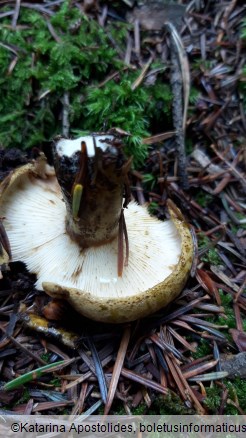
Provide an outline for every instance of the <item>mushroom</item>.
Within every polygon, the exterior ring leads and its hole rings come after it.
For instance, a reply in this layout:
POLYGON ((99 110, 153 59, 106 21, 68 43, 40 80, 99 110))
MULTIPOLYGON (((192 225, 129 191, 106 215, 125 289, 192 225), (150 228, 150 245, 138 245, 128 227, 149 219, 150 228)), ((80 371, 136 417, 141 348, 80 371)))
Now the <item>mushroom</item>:
POLYGON ((131 200, 128 177, 131 161, 126 159, 123 153, 122 140, 124 133, 113 130, 105 134, 100 133, 72 140, 59 137, 54 141, 53 150, 55 173, 53 168, 47 165, 45 157, 41 156, 34 162, 23 166, 12 172, 0 185, 0 216, 4 218, 4 224, 10 243, 13 261, 21 261, 25 263, 29 271, 37 275, 36 287, 44 291, 52 297, 65 299, 80 313, 94 320, 113 323, 132 321, 154 312, 165 306, 179 295, 188 277, 191 267, 193 255, 193 245, 190 229, 179 209, 169 199, 168 204, 170 220, 161 221, 149 214, 147 208, 131 200))

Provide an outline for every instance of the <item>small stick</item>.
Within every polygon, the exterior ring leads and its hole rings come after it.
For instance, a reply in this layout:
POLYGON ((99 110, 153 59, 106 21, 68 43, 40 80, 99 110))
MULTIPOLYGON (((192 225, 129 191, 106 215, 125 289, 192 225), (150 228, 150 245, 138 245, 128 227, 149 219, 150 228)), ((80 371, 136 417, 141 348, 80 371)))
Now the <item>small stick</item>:
POLYGON ((12 25, 13 29, 16 29, 18 19, 20 10, 21 2, 21 0, 16 0, 16 2, 14 14, 12 20, 12 25))
POLYGON ((185 127, 187 116, 188 105, 190 89, 190 82, 189 67, 187 57, 179 35, 175 27, 172 23, 166 22, 164 26, 170 34, 171 40, 171 64, 172 66, 171 83, 173 95, 173 122, 176 133, 176 143, 179 157, 179 170, 182 187, 186 190, 189 186, 188 177, 186 167, 185 142, 185 127))

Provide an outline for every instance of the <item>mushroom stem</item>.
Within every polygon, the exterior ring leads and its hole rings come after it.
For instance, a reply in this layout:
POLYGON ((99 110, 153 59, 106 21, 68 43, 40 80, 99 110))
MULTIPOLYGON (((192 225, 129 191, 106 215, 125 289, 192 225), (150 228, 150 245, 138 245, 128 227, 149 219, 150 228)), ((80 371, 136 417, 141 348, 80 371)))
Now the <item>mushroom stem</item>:
MULTIPOLYGON (((126 207, 129 201, 128 179, 127 175, 131 165, 131 159, 127 160, 124 156, 122 150, 122 143, 119 136, 96 134, 89 137, 81 137, 80 142, 80 148, 67 155, 64 154, 66 140, 62 139, 63 149, 61 146, 61 138, 56 142, 53 149, 54 155, 54 162, 57 178, 62 190, 67 211, 66 220, 66 229, 71 239, 75 241, 83 248, 105 244, 111 242, 118 235, 122 214, 122 206, 126 207)), ((66 141, 72 143, 71 139, 66 141)), ((123 235, 126 236, 125 230, 123 235)))

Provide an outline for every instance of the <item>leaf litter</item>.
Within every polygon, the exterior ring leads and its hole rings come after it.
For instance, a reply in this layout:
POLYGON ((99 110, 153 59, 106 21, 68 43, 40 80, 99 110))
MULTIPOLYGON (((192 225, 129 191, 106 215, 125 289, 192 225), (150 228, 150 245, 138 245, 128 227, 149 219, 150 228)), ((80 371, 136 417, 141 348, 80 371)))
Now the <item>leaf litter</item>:
MULTIPOLYGON (((245 7, 242 2, 192 2, 183 2, 186 12, 179 30, 190 67, 191 93, 186 124, 186 137, 192 146, 186 145, 186 167, 180 170, 175 144, 175 126, 166 134, 161 130, 143 141, 151 145, 149 155, 143 167, 132 172, 131 177, 132 193, 140 203, 147 202, 159 219, 165 218, 167 198, 171 198, 184 212, 198 242, 198 246, 191 277, 181 295, 168 307, 149 317, 126 325, 109 325, 92 322, 80 316, 75 317, 72 309, 63 329, 68 334, 69 342, 64 342, 57 322, 36 334, 25 324, 33 307, 40 309, 47 298, 34 289, 34 276, 28 274, 22 264, 14 263, 10 271, 4 272, 0 285, 0 363, 2 386, 0 393, 0 405, 11 413, 32 414, 39 412, 46 414, 74 413, 134 413, 140 406, 143 413, 150 413, 157 395, 164 399, 175 394, 183 413, 225 413, 231 405, 242 415, 243 411, 236 396, 234 400, 223 381, 231 372, 223 368, 228 352, 236 362, 239 354, 246 354, 245 314, 246 310, 245 277, 245 246, 246 240, 245 217, 245 141, 246 125, 241 94, 242 70, 246 58, 245 43, 239 37, 245 7), (218 411, 211 411, 206 402, 210 388, 216 386, 221 397, 218 411), (153 176, 151 187, 145 177, 146 173, 153 176), (186 188, 182 182, 184 175, 187 180, 186 188), (18 393, 18 403, 13 403, 18 393), (196 97, 192 99, 192 89, 196 97)), ((143 69, 133 88, 143 86, 152 71, 152 62, 160 56, 160 43, 162 61, 168 65, 170 54, 170 37, 149 30, 151 43, 151 57, 145 58, 146 42, 130 7, 128 13, 136 23, 126 42, 126 52, 119 54, 130 63, 139 62, 143 69)), ((1 167, 0 173, 1 179, 16 166, 26 162, 28 153, 1 149, 0 153, 1 167)), ((120 10, 109 9, 94 2, 94 8, 87 13, 106 27, 106 21, 119 17, 120 10)), ((50 17, 57 5, 30 2, 24 5, 50 17)), ((13 5, 12 27, 18 26, 19 4, 13 5)), ((165 74, 170 83, 171 69, 166 69, 165 74)), ((18 48, 9 48, 18 57, 18 48)))

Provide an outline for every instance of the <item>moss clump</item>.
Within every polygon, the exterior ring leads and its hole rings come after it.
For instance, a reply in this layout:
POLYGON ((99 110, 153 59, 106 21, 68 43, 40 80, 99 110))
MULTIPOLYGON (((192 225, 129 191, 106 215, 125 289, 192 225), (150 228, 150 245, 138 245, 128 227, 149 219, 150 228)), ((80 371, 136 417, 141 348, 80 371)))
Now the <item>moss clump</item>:
MULTIPOLYGON (((238 403, 243 412, 245 412, 246 410, 246 381, 238 377, 231 381, 227 381, 225 382, 226 386, 229 391, 228 395, 229 397, 232 401, 236 401, 238 398, 238 403)), ((239 413, 237 408, 232 405, 228 405, 227 414, 237 414, 239 413)))
MULTIPOLYGON (((221 260, 219 256, 216 248, 209 248, 204 255, 201 256, 201 261, 206 262, 204 263, 209 263, 213 265, 219 265, 221 264, 221 260)), ((198 235, 198 245, 199 249, 204 249, 210 245, 211 245, 211 242, 209 238, 205 235, 201 233, 199 234, 198 235)))
POLYGON ((236 326, 236 322, 235 315, 233 307, 233 300, 232 296, 228 294, 224 294, 222 290, 219 290, 220 295, 221 299, 222 305, 224 308, 224 312, 226 316, 226 320, 222 317, 218 317, 218 321, 217 319, 219 325, 222 324, 222 325, 226 323, 226 324, 229 328, 235 328, 236 326))
POLYGON ((195 359, 202 358, 208 355, 209 354, 211 354, 211 347, 209 342, 205 339, 201 338, 197 347, 195 353, 193 353, 193 358, 195 359))
MULTIPOLYGON (((246 408, 246 382, 240 378, 236 378, 232 381, 226 379, 222 382, 228 391, 227 400, 224 411, 224 415, 236 415, 240 414, 239 410, 234 404, 238 404, 241 410, 245 412, 246 408)), ((211 414, 216 414, 221 404, 221 400, 222 392, 223 388, 214 383, 210 388, 206 388, 206 392, 207 396, 204 402, 204 404, 207 408, 211 414)))
POLYGON ((148 415, 192 415, 196 412, 192 409, 187 408, 180 398, 174 393, 170 391, 165 397, 161 396, 157 397, 151 406, 151 407, 148 411, 148 415))
POLYGON ((199 191, 195 198, 196 201, 201 207, 206 208, 208 205, 213 199, 212 195, 209 194, 204 192, 205 191, 199 191))
POLYGON ((48 353, 42 353, 40 356, 40 358, 44 361, 48 363, 51 356, 51 353, 47 352, 48 353))
POLYGON ((212 413, 215 414, 219 408, 221 403, 221 388, 216 385, 213 385, 213 386, 206 388, 206 392, 207 396, 204 402, 205 407, 212 413))
MULTIPOLYGON (((141 163, 147 154, 147 146, 141 143, 141 138, 150 135, 150 127, 153 119, 157 121, 171 111, 171 92, 169 87, 158 78, 153 86, 146 86, 142 84, 133 91, 131 86, 141 72, 124 65, 122 54, 126 46, 126 39, 129 25, 116 23, 109 25, 106 31, 99 26, 96 21, 88 19, 78 8, 72 6, 67 2, 63 2, 59 10, 49 18, 36 11, 21 7, 17 28, 13 30, 9 16, 3 19, 0 34, 2 44, 0 48, 0 82, 2 93, 0 105, 0 145, 24 148, 40 145, 62 132, 62 117, 64 109, 64 94, 68 97, 69 103, 68 112, 70 127, 70 134, 76 135, 82 131, 95 132, 117 126, 132 133, 127 144, 127 154, 134 155, 135 163, 141 163), (112 47, 110 36, 117 38, 115 47, 112 47), (115 74, 112 80, 104 81, 112 73, 115 74)), ((4 10, 8 11, 8 5, 4 10)))

